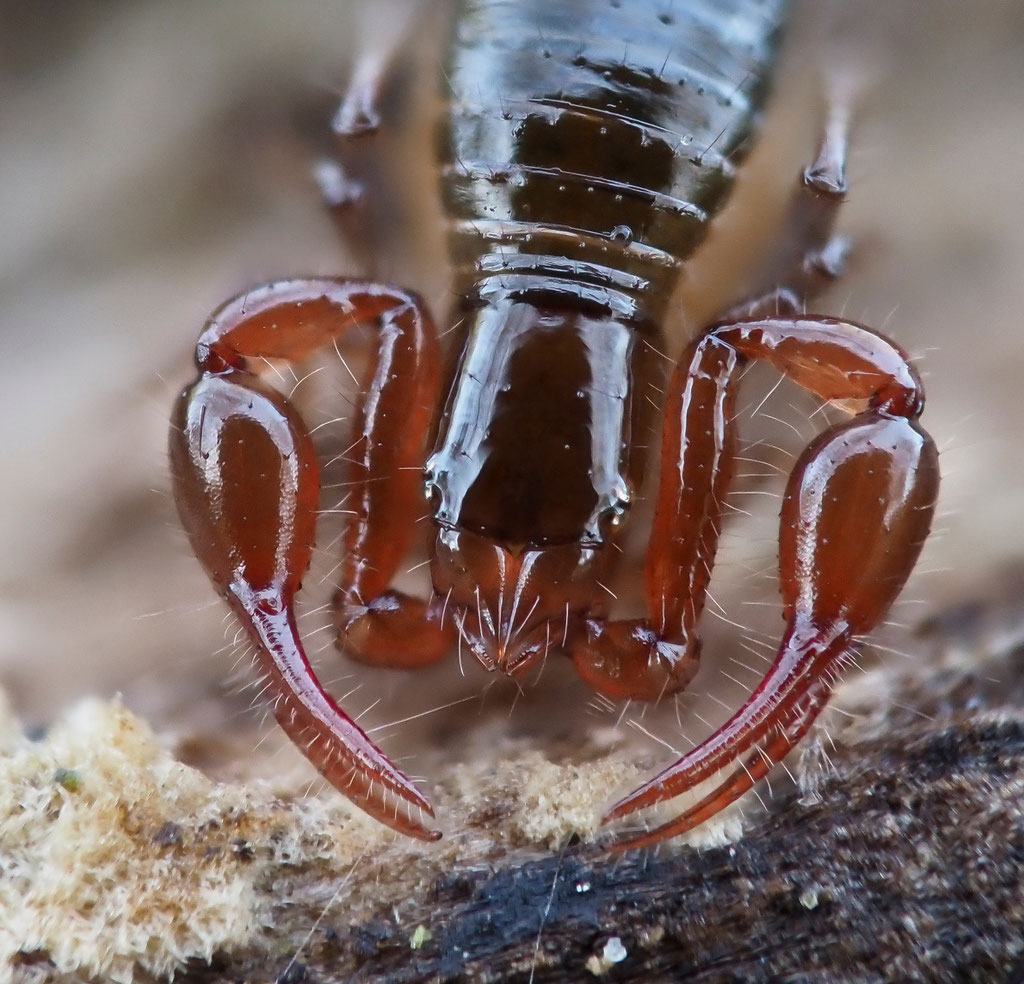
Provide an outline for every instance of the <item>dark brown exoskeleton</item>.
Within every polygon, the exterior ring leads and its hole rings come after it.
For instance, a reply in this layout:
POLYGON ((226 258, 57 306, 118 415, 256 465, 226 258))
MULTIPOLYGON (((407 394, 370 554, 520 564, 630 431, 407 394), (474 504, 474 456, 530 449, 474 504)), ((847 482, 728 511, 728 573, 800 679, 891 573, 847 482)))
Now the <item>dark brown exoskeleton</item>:
MULTIPOLYGON (((821 435, 798 457, 780 514, 780 570, 786 628, 775 662, 755 692, 724 726, 609 812, 612 819, 687 791, 728 765, 737 769, 683 816, 630 843, 645 843, 685 831, 733 802, 799 741, 821 710, 855 638, 878 624, 902 588, 929 530, 938 488, 936 447, 918 423, 924 397, 918 376, 899 347, 857 323, 799 313, 827 276, 832 221, 845 189, 845 127, 841 108, 831 115, 819 156, 799 182, 787 227, 759 290, 698 335, 680 359, 667 391, 654 525, 646 558, 646 615, 610 621, 598 582, 609 578, 619 553, 612 549, 641 481, 640 439, 672 289, 730 191, 765 97, 785 6, 783 0, 655 2, 464 0, 454 19, 444 83, 442 194, 448 215, 456 297, 447 374, 433 323, 416 295, 363 279, 301 279, 269 284, 230 301, 210 318, 196 349, 199 378, 176 403, 169 440, 176 500, 193 548, 254 640, 280 726, 326 777, 364 810, 405 835, 433 838, 420 818, 431 804, 321 688, 303 653, 294 618, 293 598, 309 562, 319 493, 316 458, 306 426, 289 402, 261 378, 265 359, 301 360, 359 325, 377 326, 379 341, 354 422, 347 479, 352 492, 336 608, 341 648, 357 660, 405 669, 428 665, 464 644, 485 668, 515 674, 551 650, 565 651, 591 686, 610 697, 654 700, 684 688, 697 670, 698 631, 736 457, 735 406, 741 367, 762 359, 824 401, 862 401, 863 410, 821 435), (426 495, 435 528, 430 597, 412 598, 391 589, 426 495)), ((343 112, 354 130, 373 113, 358 91, 343 112)))

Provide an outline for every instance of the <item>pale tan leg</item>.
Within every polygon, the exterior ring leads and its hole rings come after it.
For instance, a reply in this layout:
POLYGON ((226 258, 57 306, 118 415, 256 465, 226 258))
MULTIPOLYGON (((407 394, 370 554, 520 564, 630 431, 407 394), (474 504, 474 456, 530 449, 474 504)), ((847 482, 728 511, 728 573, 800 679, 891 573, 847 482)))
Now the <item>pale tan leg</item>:
POLYGON ((846 173, 851 112, 850 104, 836 101, 829 106, 819 151, 815 161, 803 170, 794 191, 783 230, 773 245, 773 253, 747 299, 729 308, 714 320, 729 322, 746 318, 805 314, 806 304, 822 293, 843 273, 850 251, 850 240, 833 232, 838 213, 845 200, 847 189, 846 173))

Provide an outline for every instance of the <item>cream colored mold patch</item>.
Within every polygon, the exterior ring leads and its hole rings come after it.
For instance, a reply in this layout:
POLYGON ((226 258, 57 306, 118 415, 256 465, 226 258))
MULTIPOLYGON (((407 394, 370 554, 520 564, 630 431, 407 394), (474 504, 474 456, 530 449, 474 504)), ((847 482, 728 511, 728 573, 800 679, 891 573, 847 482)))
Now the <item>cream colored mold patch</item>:
POLYGON ((208 958, 217 949, 249 938, 258 917, 253 885, 255 869, 240 846, 254 819, 202 775, 173 761, 158 745, 148 727, 116 701, 81 703, 38 743, 16 736, 9 719, 0 729, 6 740, 0 773, 0 980, 10 976, 11 961, 20 952, 45 951, 59 970, 129 981, 137 966, 158 975, 166 975, 190 957, 208 958))

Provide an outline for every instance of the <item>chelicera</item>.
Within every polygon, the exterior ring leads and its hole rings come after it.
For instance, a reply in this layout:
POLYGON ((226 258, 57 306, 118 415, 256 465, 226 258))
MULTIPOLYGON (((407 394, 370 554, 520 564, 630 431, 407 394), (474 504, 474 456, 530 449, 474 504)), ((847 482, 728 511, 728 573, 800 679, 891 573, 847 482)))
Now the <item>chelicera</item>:
MULTIPOLYGON (((666 388, 655 513, 645 565, 646 614, 611 620, 600 584, 612 577, 620 555, 613 549, 641 480, 648 389, 662 383, 656 356, 673 284, 726 198, 767 87, 783 4, 734 1, 664 17, 657 5, 509 4, 475 0, 457 14, 445 78, 450 103, 442 129, 441 185, 449 219, 455 295, 446 360, 434 322, 416 294, 376 280, 303 278, 267 284, 231 300, 212 315, 195 347, 199 376, 175 405, 169 441, 176 501, 193 549, 253 640, 278 723, 325 777, 364 811, 403 834, 433 840, 431 803, 324 691, 304 654, 294 615, 295 594, 309 565, 319 498, 318 464, 307 426, 295 408, 262 378, 267 360, 301 361, 360 326, 375 327, 377 340, 346 454, 350 517, 345 534, 334 615, 342 651, 366 663, 409 670, 433 664, 462 645, 488 670, 516 675, 553 651, 566 653, 592 688, 609 697, 654 701, 685 688, 699 667, 698 631, 737 458, 736 401, 743 365, 763 360, 823 401, 859 402, 860 411, 821 434, 798 458, 788 481, 780 518, 779 563, 785 631, 769 673, 726 725, 608 811, 610 820, 687 792, 725 768, 729 777, 678 818, 626 844, 645 844, 689 830, 739 797, 802 739, 825 704, 856 639, 877 626, 906 582, 930 528, 939 481, 936 445, 918 423, 924 400, 920 379, 902 349, 859 323, 802 312, 840 267, 843 252, 830 231, 845 191, 846 112, 833 108, 817 158, 798 181, 787 224, 754 293, 697 334, 680 358, 666 388), (424 511, 434 524, 430 590, 415 598, 391 587, 424 511), (714 49, 718 69, 695 71, 686 58, 702 45, 714 49), (589 10, 597 40, 580 43, 576 8, 589 10), (739 16, 748 18, 740 45, 733 36, 739 16)), ((340 115, 349 134, 368 129, 373 101, 358 87, 340 115)))

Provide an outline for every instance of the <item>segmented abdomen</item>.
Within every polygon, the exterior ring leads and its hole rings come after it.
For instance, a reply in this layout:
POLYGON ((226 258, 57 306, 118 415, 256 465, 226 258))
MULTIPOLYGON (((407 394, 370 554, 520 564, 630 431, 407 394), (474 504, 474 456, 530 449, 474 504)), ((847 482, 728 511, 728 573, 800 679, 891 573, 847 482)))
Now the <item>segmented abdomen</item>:
POLYGON ((704 238, 709 219, 724 203, 764 98, 786 0, 465 0, 457 13, 445 81, 451 106, 441 146, 445 207, 452 221, 451 244, 458 289, 466 291, 483 278, 513 270, 625 290, 632 296, 644 295, 645 308, 653 315, 675 282, 680 265, 704 238))

